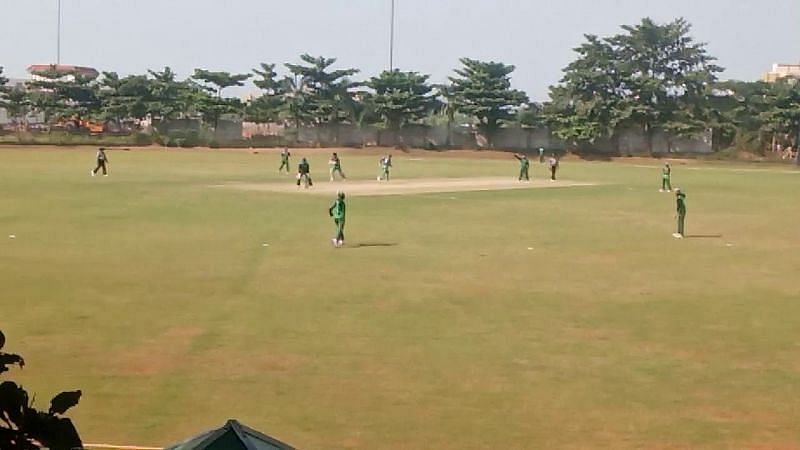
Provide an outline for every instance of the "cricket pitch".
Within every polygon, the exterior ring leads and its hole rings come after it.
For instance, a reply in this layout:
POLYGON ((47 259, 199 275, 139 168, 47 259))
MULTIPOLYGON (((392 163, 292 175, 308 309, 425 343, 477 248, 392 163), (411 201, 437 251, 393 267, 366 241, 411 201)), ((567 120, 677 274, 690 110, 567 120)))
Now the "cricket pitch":
POLYGON ((338 191, 344 191, 350 196, 378 196, 435 193, 481 191, 544 188, 556 188, 586 186, 594 186, 594 183, 580 182, 565 180, 554 181, 538 179, 527 182, 520 182, 513 178, 503 177, 477 177, 475 178, 445 178, 405 179, 393 180, 388 182, 375 180, 319 181, 308 189, 296 186, 294 180, 288 180, 282 183, 229 183, 213 186, 231 188, 242 190, 287 193, 304 193, 324 195, 334 194, 338 191))

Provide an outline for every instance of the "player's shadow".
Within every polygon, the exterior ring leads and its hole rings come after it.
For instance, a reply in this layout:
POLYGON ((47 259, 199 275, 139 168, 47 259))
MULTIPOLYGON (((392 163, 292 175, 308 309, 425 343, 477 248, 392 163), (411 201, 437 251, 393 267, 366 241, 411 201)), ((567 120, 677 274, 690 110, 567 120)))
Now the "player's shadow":
POLYGON ((398 245, 397 243, 393 243, 373 242, 366 242, 362 243, 358 243, 354 245, 353 244, 353 248, 362 248, 383 247, 393 247, 398 245))
POLYGON ((688 239, 714 239, 721 238, 724 236, 721 234, 697 234, 693 235, 686 235, 685 238, 688 239))

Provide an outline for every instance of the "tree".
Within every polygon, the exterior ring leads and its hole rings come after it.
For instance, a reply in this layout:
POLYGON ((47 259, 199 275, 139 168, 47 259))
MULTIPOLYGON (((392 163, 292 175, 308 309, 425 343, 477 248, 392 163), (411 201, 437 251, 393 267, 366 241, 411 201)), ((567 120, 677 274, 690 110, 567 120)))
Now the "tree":
POLYGON ((420 120, 427 116, 434 107, 434 96, 431 95, 433 87, 427 83, 429 76, 413 72, 402 72, 398 70, 382 72, 379 76, 371 78, 367 85, 374 90, 374 95, 370 99, 376 113, 383 118, 387 127, 391 129, 397 129, 409 123, 420 120))
POLYGON ((100 97, 102 105, 100 116, 103 120, 118 122, 128 119, 143 119, 149 111, 149 104, 152 100, 151 91, 151 81, 144 75, 132 75, 121 78, 114 72, 104 72, 100 84, 100 97))
POLYGON ((18 122, 24 119, 28 114, 30 106, 30 102, 25 89, 19 86, 8 86, 8 79, 3 76, 3 68, 0 66, 0 107, 5 109, 9 117, 18 122))
POLYGON ((545 118, 543 110, 543 105, 535 102, 531 102, 524 105, 518 110, 516 120, 521 126, 536 128, 541 127, 545 125, 545 118))
POLYGON ((716 73, 723 70, 712 63, 716 60, 708 54, 704 44, 695 42, 689 34, 692 26, 685 20, 680 18, 663 25, 656 24, 648 17, 635 26, 623 26, 624 33, 611 38, 610 42, 616 47, 622 72, 628 75, 622 87, 627 94, 620 112, 620 121, 640 126, 651 140, 653 130, 658 128, 681 135, 692 135, 704 130, 708 122, 707 96, 711 85, 716 81, 716 73))
MULTIPOLYGON (((37 450, 44 447, 54 450, 72 450, 83 446, 80 437, 70 419, 63 417, 64 413, 79 402, 81 391, 69 391, 58 394, 51 401, 48 412, 39 411, 34 408, 27 392, 23 387, 11 381, 3 381, 0 385, 0 450, 37 450)), ((15 365, 22 369, 25 363, 20 355, 0 352, 0 376, 15 365)), ((0 330, 0 351, 4 347, 5 337, 0 330)))
MULTIPOLYGON (((771 84, 765 98, 768 108, 759 116, 763 123, 762 127, 774 133, 783 133, 790 136, 794 136, 795 147, 800 147, 800 82, 793 80, 780 80, 771 84)), ((800 164, 800 150, 795 163, 800 164)))
POLYGON ((161 71, 147 71, 151 78, 148 84, 148 100, 146 104, 148 112, 155 118, 159 120, 167 120, 190 116, 196 112, 196 106, 194 98, 194 88, 184 81, 179 81, 170 67, 166 67, 161 71))
POLYGON ((603 136, 610 137, 623 128, 640 128, 648 138, 648 145, 652 151, 652 136, 658 129, 682 135, 692 135, 706 129, 713 118, 708 102, 711 87, 722 69, 714 64, 715 59, 708 54, 704 44, 695 42, 689 34, 691 27, 683 18, 661 25, 645 18, 638 25, 621 27, 625 32, 606 38, 586 35, 586 43, 575 49, 580 57, 564 69, 565 74, 559 85, 551 89, 552 106, 549 116, 557 134, 580 141, 590 141, 603 136))
POLYGON ((620 99, 616 92, 623 74, 616 69, 616 57, 615 50, 608 42, 593 35, 585 35, 587 42, 574 50, 581 56, 564 69, 565 74, 560 85, 551 87, 550 101, 545 107, 547 121, 556 136, 575 147, 584 142, 593 142, 600 137, 613 135, 616 124, 615 111, 619 108, 620 99))
POLYGON ((226 114, 241 113, 243 108, 242 102, 238 99, 234 98, 222 98, 222 91, 227 88, 237 86, 243 86, 245 81, 251 77, 251 74, 232 74, 228 72, 221 72, 209 71, 202 69, 195 69, 193 79, 200 83, 200 87, 212 95, 210 96, 196 96, 199 108, 203 115, 207 123, 212 123, 215 130, 218 128, 219 119, 226 114))
POLYGON ((88 118, 97 116, 101 108, 98 85, 94 79, 83 76, 77 72, 65 73, 53 70, 48 72, 38 73, 39 79, 30 83, 28 87, 30 91, 31 103, 35 109, 45 114, 46 121, 59 118, 76 119, 88 118))
POLYGON ((7 85, 9 79, 3 76, 4 67, 0 66, 0 107, 6 107, 6 96, 10 89, 7 85))
POLYGON ((348 110, 353 99, 351 90, 358 86, 348 78, 360 72, 356 69, 350 69, 330 70, 331 66, 337 62, 336 58, 314 57, 304 53, 300 58, 306 64, 285 64, 295 79, 288 77, 284 80, 290 89, 286 92, 289 108, 296 119, 303 117, 311 119, 314 124, 337 123, 348 120, 348 110))
POLYGON ((461 62, 463 67, 455 71, 457 76, 449 78, 452 84, 452 90, 454 106, 459 112, 475 118, 478 122, 479 129, 483 132, 491 147, 493 136, 502 123, 513 120, 516 110, 527 101, 527 96, 521 91, 511 88, 510 74, 514 71, 516 67, 496 62, 485 62, 462 57, 461 62))
POLYGON ((247 106, 245 114, 247 120, 259 123, 274 123, 279 121, 281 112, 285 109, 285 99, 283 89, 285 86, 277 77, 275 70, 275 64, 261 63, 261 70, 257 69, 253 70, 257 77, 253 83, 263 91, 262 95, 252 100, 247 106))

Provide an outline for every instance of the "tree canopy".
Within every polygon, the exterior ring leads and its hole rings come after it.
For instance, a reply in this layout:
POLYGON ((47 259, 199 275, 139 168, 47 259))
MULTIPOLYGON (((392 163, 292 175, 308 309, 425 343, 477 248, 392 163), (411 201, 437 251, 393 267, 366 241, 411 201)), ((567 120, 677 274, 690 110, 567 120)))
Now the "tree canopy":
POLYGON ((551 89, 550 121, 557 135, 571 141, 591 141, 600 137, 608 137, 625 128, 639 128, 650 137, 658 129, 684 135, 690 135, 706 129, 711 121, 711 113, 707 99, 717 75, 722 69, 714 64, 715 58, 709 55, 704 44, 695 42, 689 34, 691 27, 683 18, 664 24, 659 24, 646 17, 639 24, 621 27, 624 32, 605 38, 587 34, 585 43, 575 49, 579 57, 564 69, 564 76, 559 84, 551 89))
POLYGON ((466 58, 461 59, 462 68, 455 70, 456 76, 450 77, 452 99, 455 109, 460 112, 476 119, 479 127, 485 134, 491 146, 493 135, 502 123, 510 121, 514 118, 517 109, 527 102, 527 96, 522 92, 511 87, 510 74, 515 70, 514 66, 496 62, 487 62, 466 58))
POLYGON ((349 78, 358 73, 358 69, 331 69, 332 65, 336 63, 336 58, 316 57, 306 54, 300 56, 303 64, 285 64, 295 81, 285 81, 287 95, 291 96, 289 100, 294 110, 293 115, 297 118, 303 117, 311 120, 314 124, 335 123, 346 121, 349 117, 348 111, 352 109, 349 104, 354 101, 352 90, 359 85, 349 78))
POLYGON ((409 123, 423 119, 432 111, 434 104, 433 88, 428 82, 429 76, 413 72, 403 72, 394 70, 382 72, 379 76, 371 78, 366 84, 375 91, 371 99, 375 113, 383 118, 387 127, 397 129, 409 123))

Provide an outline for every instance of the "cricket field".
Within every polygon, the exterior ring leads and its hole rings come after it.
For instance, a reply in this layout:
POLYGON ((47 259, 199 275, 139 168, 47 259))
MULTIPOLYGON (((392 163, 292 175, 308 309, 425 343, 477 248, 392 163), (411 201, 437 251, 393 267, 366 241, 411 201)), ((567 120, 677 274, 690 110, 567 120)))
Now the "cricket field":
POLYGON ((310 157, 314 189, 296 189, 294 175, 278 175, 279 151, 187 150, 109 150, 110 177, 90 177, 94 148, 0 148, 0 327, 9 339, 4 350, 24 355, 27 366, 3 375, 36 393, 39 408, 60 390, 83 389, 82 402, 70 412, 85 442, 149 446, 167 445, 234 418, 302 449, 800 448, 800 169, 759 164, 673 161, 673 184, 687 192, 687 239, 674 240, 675 195, 659 192, 662 160, 563 161, 557 183, 546 181, 545 166, 532 159, 533 184, 517 184, 518 163, 507 153, 395 151, 391 183, 377 183, 379 150, 340 150, 347 181, 331 185, 327 179, 328 150, 292 150, 293 171, 302 156, 310 157), (346 246, 337 250, 330 245, 335 229, 327 210, 338 189, 348 192, 346 246))

